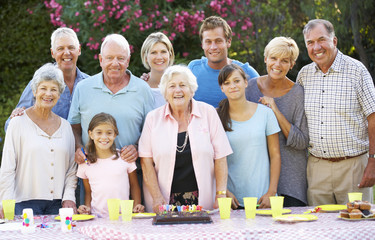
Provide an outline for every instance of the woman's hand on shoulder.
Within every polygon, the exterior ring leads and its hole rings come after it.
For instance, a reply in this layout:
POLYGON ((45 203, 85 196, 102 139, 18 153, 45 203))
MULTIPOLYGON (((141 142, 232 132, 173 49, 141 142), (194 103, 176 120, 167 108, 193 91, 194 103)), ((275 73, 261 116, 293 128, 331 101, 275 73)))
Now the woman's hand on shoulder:
POLYGON ((261 97, 259 97, 261 98, 257 101, 267 106, 273 110, 274 112, 277 108, 276 104, 273 98, 265 96, 261 97))
POLYGON ((121 159, 127 162, 131 163, 136 161, 138 157, 138 152, 135 146, 133 145, 127 145, 129 146, 124 146, 120 151, 120 153, 121 159))
POLYGON ((133 212, 136 213, 143 213, 145 208, 143 205, 139 204, 138 204, 133 208, 133 212))
POLYGON ((81 214, 91 214, 91 208, 85 205, 80 205, 78 209, 77 210, 78 213, 81 214))
POLYGON ((140 79, 141 79, 147 82, 148 81, 150 76, 149 73, 143 73, 141 77, 140 75, 140 79))
POLYGON ((15 108, 12 112, 10 116, 10 120, 11 119, 14 117, 23 115, 25 110, 25 107, 20 107, 22 108, 15 108))

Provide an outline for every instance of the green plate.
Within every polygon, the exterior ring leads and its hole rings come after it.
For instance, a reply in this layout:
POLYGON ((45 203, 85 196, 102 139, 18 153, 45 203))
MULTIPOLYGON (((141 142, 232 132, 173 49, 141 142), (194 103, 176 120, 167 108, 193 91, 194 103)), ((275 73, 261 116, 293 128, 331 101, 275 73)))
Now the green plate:
MULTIPOLYGON (((267 209, 265 210, 256 210, 256 214, 259 215, 265 215, 269 216, 267 215, 271 216, 272 215, 272 211, 271 209, 267 209)), ((282 209, 282 214, 292 213, 291 212, 291 210, 289 209, 282 209)))
MULTIPOLYGON (((95 216, 93 215, 79 214, 75 214, 72 216, 72 220, 75 221, 84 221, 89 220, 95 218, 95 216)), ((56 216, 55 219, 56 220, 60 220, 60 216, 56 216)))
POLYGON ((157 213, 133 213, 132 216, 134 218, 151 218, 157 215, 155 214, 157 213))
POLYGON ((276 221, 289 222, 297 222, 310 221, 314 221, 318 219, 318 217, 314 215, 308 214, 287 214, 289 215, 284 215, 274 218, 276 221))
POLYGON ((315 207, 317 208, 321 208, 321 211, 326 212, 338 212, 342 210, 346 210, 347 208, 347 206, 345 205, 332 204, 330 205, 322 205, 315 207))

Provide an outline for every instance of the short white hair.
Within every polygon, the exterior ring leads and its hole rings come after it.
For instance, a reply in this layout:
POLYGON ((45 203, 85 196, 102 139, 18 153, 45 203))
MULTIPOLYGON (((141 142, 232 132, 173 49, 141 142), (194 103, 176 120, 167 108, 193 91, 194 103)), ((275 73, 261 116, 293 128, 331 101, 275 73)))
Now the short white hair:
POLYGON ((197 81, 195 76, 187 66, 183 65, 174 65, 167 68, 161 78, 159 86, 160 91, 162 95, 166 98, 166 91, 167 85, 173 78, 175 76, 180 74, 185 76, 189 87, 191 91, 194 95, 198 87, 197 81))
POLYGON ((127 51, 128 55, 129 58, 131 54, 130 49, 130 47, 128 41, 122 35, 118 34, 111 34, 106 36, 101 46, 100 54, 103 54, 103 50, 105 46, 108 42, 113 41, 127 51))
POLYGON ((75 32, 70 28, 64 27, 60 27, 53 32, 51 36, 51 46, 52 50, 55 50, 55 45, 56 39, 63 37, 67 37, 65 36, 71 37, 71 38, 74 42, 74 44, 78 50, 80 44, 77 36, 75 32))
POLYGON ((53 81, 53 82, 57 83, 59 90, 59 94, 61 95, 65 89, 66 86, 64 82, 63 72, 55 65, 51 63, 46 63, 48 64, 45 64, 41 67, 35 72, 31 83, 31 87, 34 94, 35 94, 37 89, 41 82, 48 81, 53 81))

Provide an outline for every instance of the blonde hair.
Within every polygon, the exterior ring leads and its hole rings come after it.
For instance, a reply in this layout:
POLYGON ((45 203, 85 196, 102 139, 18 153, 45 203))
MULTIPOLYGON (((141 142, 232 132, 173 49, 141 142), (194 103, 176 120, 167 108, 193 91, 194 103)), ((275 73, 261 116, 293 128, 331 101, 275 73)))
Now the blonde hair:
POLYGON ((269 42, 265 48, 264 55, 264 57, 268 58, 270 56, 286 57, 290 58, 291 62, 295 63, 298 57, 299 53, 299 49, 296 43, 292 38, 288 37, 275 37, 269 42))
POLYGON ((147 56, 150 51, 156 43, 162 43, 167 47, 169 54, 170 57, 168 66, 169 66, 173 65, 175 57, 175 56, 172 44, 166 35, 160 32, 150 34, 143 43, 141 50, 141 56, 142 62, 145 68, 149 70, 150 70, 150 66, 147 61, 147 56))

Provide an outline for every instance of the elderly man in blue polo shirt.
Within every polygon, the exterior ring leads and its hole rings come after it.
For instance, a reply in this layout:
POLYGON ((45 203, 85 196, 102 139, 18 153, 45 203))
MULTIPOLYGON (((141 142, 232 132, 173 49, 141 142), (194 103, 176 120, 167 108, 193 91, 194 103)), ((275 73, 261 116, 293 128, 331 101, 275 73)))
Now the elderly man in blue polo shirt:
MULTIPOLYGON (((60 27, 53 32, 51 36, 51 54, 60 69, 62 70, 66 86, 58 101, 52 110, 56 114, 65 119, 67 119, 72 99, 73 93, 77 83, 90 76, 78 70, 77 63, 78 58, 81 54, 81 47, 77 35, 72 29, 64 27, 60 27)), ((31 87, 31 80, 24 90, 18 104, 5 124, 5 131, 11 118, 24 114, 24 110, 34 105, 35 99, 31 87)))
POLYGON ((153 96, 150 88, 147 83, 132 74, 128 69, 130 58, 130 50, 128 42, 122 35, 116 34, 111 34, 106 37, 101 46, 101 51, 99 57, 100 65, 103 71, 77 84, 70 110, 68 120, 71 123, 76 142, 76 150, 75 159, 77 163, 84 163, 85 156, 81 149, 88 142, 88 126, 93 116, 100 112, 104 112, 110 114, 116 119, 118 127, 119 133, 115 141, 117 148, 121 148, 121 158, 126 161, 131 162, 136 160, 138 156, 136 145, 141 133, 145 118, 148 112, 152 110, 154 102, 153 96))

